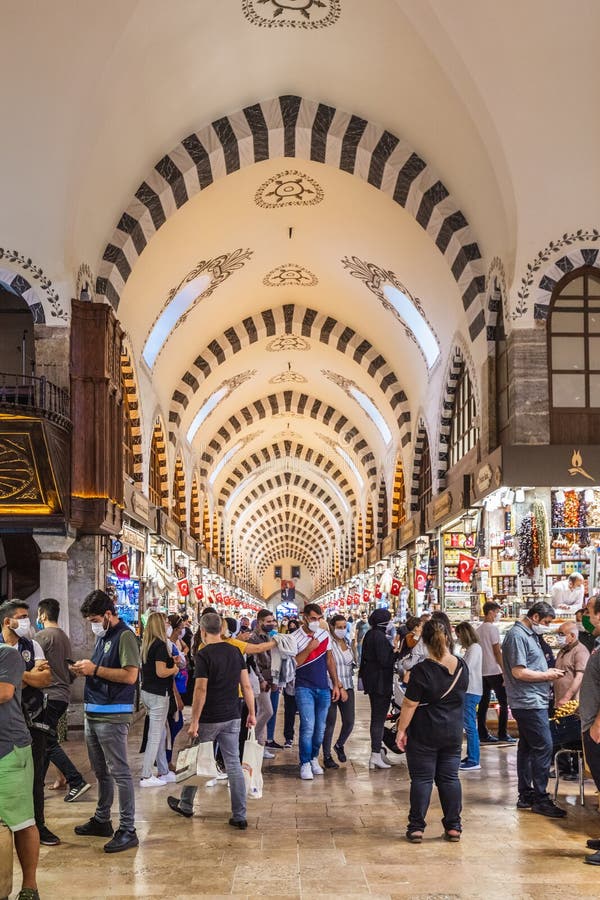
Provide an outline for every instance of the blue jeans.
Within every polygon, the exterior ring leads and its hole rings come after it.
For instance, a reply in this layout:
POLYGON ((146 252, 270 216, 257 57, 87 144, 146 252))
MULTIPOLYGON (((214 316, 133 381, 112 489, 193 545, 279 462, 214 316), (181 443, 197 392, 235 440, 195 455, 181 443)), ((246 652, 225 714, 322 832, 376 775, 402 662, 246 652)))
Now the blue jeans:
POLYGON ((477 706, 482 696, 476 694, 466 693, 465 697, 464 716, 464 726, 467 742, 467 763, 480 764, 480 745, 477 722, 477 706))
POLYGON ((519 734, 519 740, 517 750, 518 795, 524 797, 533 792, 535 802, 545 799, 547 795, 547 787, 553 752, 553 744, 549 721, 548 708, 532 709, 527 708, 511 709, 518 726, 519 734))
POLYGON ((304 687, 296 687, 295 698, 300 720, 299 751, 301 765, 305 764, 318 757, 323 740, 328 710, 331 702, 331 693, 329 689, 323 689, 304 687))
POLYGON ((279 704, 280 692, 276 691, 271 693, 271 699, 273 714, 267 724, 267 741, 274 741, 277 713, 279 704))

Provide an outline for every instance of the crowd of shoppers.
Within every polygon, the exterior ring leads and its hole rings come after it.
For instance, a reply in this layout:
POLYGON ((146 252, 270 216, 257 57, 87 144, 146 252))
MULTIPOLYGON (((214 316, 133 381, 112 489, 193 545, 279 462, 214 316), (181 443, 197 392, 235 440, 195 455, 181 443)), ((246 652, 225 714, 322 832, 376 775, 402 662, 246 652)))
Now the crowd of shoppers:
MULTIPOLYGON (((37 900, 36 867, 40 842, 50 846, 61 842, 45 823, 43 786, 49 765, 54 765, 66 782, 65 802, 74 802, 91 788, 59 742, 59 725, 67 710, 73 680, 84 677, 84 727, 89 761, 97 781, 97 808, 89 821, 75 827, 76 835, 106 838, 105 853, 116 853, 139 846, 135 823, 135 793, 128 753, 128 736, 134 713, 138 680, 146 713, 140 788, 160 788, 176 780, 173 742, 182 726, 185 699, 193 701, 187 735, 196 742, 213 744, 219 777, 228 780, 231 800, 230 826, 245 830, 247 788, 241 763, 249 727, 254 728, 265 759, 292 748, 299 719, 299 777, 308 781, 348 762, 346 746, 355 724, 355 675, 370 704, 370 769, 386 769, 405 756, 411 781, 407 841, 422 842, 433 785, 438 788, 445 839, 460 841, 462 801, 460 774, 481 770, 480 744, 514 743, 508 731, 509 706, 519 732, 517 752, 518 809, 558 819, 567 815, 547 794, 554 752, 565 746, 575 754, 558 768, 561 777, 575 777, 582 745, 595 783, 600 790, 600 596, 592 599, 574 622, 562 622, 556 631, 557 657, 544 639, 556 615, 553 606, 540 600, 499 639, 499 606, 490 601, 483 608, 484 620, 476 631, 468 621, 453 626, 441 610, 399 623, 386 608, 354 621, 338 613, 326 622, 319 604, 306 604, 300 617, 277 621, 271 610, 261 609, 255 621, 222 617, 212 607, 204 610, 194 635, 188 617, 154 612, 147 617, 140 648, 134 632, 119 618, 113 599, 101 590, 87 595, 80 610, 96 638, 92 658, 73 661, 69 637, 59 628, 60 604, 51 598, 39 603, 34 639, 28 605, 16 599, 0 605, 0 816, 12 831, 23 874, 22 900, 37 900), (488 711, 492 691, 498 704, 498 735, 489 733, 488 711), (283 745, 274 738, 280 693, 284 693, 283 745), (579 712, 556 719, 555 710, 579 700, 579 712), (114 830, 111 817, 116 785, 120 821, 114 830), (393 733, 392 751, 382 743, 393 733), (467 754, 461 759, 464 733, 467 754)), ((166 799, 170 810, 191 819, 198 788, 190 785, 166 799)), ((589 839, 586 862, 600 866, 600 840, 589 839)))

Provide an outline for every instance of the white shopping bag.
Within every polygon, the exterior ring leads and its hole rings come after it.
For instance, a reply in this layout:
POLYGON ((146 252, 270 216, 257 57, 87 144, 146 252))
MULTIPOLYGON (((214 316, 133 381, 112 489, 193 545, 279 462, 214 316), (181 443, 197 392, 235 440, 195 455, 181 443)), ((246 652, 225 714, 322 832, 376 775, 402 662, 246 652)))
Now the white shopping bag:
POLYGON ((211 740, 207 742, 201 742, 180 751, 177 758, 176 781, 181 782, 193 777, 210 778, 216 778, 218 774, 215 759, 213 743, 211 740))
POLYGON ((246 784, 247 796, 259 800, 262 796, 263 788, 262 765, 264 749, 257 741, 255 735, 255 728, 253 727, 248 730, 248 736, 244 746, 242 766, 246 784))

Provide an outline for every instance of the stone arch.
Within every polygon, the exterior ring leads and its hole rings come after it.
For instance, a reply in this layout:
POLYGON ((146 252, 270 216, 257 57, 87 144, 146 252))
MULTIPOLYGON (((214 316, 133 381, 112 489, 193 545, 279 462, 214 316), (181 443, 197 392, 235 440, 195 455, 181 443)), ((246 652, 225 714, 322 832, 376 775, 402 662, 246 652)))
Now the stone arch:
POLYGON ((206 480, 209 471, 236 436, 256 423, 265 418, 290 412, 300 415, 305 415, 326 425, 340 436, 340 444, 345 444, 354 454, 361 466, 371 491, 375 491, 377 470, 374 456, 369 447, 367 442, 361 435, 360 430, 334 408, 321 400, 296 391, 284 391, 255 401, 232 416, 209 442, 201 457, 200 475, 206 480))
POLYGON ((169 439, 172 444, 176 442, 183 415, 194 395, 217 368, 235 355, 258 341, 279 335, 295 335, 304 339, 312 339, 333 347, 339 352, 349 356, 370 374, 390 404, 399 428, 401 445, 405 446, 410 440, 410 412, 407 397, 399 382, 398 377, 386 360, 370 343, 348 326, 329 316, 312 309, 295 304, 285 304, 277 308, 264 310, 260 313, 248 317, 211 342, 201 353, 181 378, 172 396, 169 414, 169 439))
POLYGON ((476 421, 479 429, 481 402, 475 368, 461 340, 455 337, 448 361, 441 403, 441 410, 439 419, 438 450, 437 458, 438 462, 437 480, 439 488, 444 487, 449 464, 449 446, 456 389, 457 383, 463 370, 467 371, 476 400, 476 421))
POLYGON ((359 513, 357 524, 356 537, 356 556, 361 557, 364 553, 364 539, 363 522, 363 518, 361 513, 359 513))
POLYGON ((401 457, 398 455, 394 473, 392 504, 392 517, 391 524, 392 530, 399 528, 406 520, 406 504, 405 485, 404 470, 401 457))
POLYGON ((156 416, 151 438, 151 448, 149 456, 149 465, 152 453, 152 445, 155 446, 159 464, 160 484, 160 507, 168 511, 169 505, 168 462, 166 448, 165 433, 160 416, 156 416))
MULTIPOLYGON (((419 418, 416 436, 414 444, 414 452, 411 485, 411 512, 415 513, 419 511, 419 481, 425 448, 428 446, 431 457, 431 444, 424 418, 419 418)), ((433 460, 431 459, 431 464, 433 467, 433 460)))
POLYGON ((547 321, 553 293, 556 287, 563 278, 578 268, 589 267, 600 269, 600 251, 596 248, 577 248, 564 255, 546 268, 538 284, 534 298, 534 319, 538 321, 547 321))
POLYGON ((203 506, 202 519, 202 541, 204 548, 209 553, 211 549, 211 522, 208 498, 205 498, 203 506))
POLYGON ((249 547, 254 545, 258 541, 265 540, 277 534, 288 533, 293 526, 295 533, 302 533, 312 538, 320 544, 328 546, 331 544, 331 536, 326 533, 321 526, 305 517, 300 515, 294 515, 293 519, 286 518, 285 514, 280 512, 269 517, 263 522, 239 538, 239 543, 249 547))
POLYGON ((27 280, 19 273, 6 268, 0 267, 0 281, 4 286, 24 300, 27 304, 32 315, 34 324, 46 324, 46 319, 44 305, 37 294, 35 290, 27 280))
POLYGON ((372 499, 370 497, 367 504, 365 523, 365 551, 369 551, 375 545, 374 520, 374 515, 372 499))
POLYGON ((485 332, 484 292, 485 280, 481 264, 482 255, 465 216, 433 169, 403 140, 367 120, 319 102, 288 95, 259 102, 219 119, 187 137, 158 162, 139 187, 129 205, 122 215, 104 252, 98 271, 97 292, 118 308, 122 291, 139 256, 158 229, 189 199, 221 177, 267 159, 289 157, 302 158, 328 165, 354 175, 387 194, 410 213, 431 238, 444 257, 460 290, 472 341, 485 332))
POLYGON ((136 484, 140 484, 144 481, 143 464, 141 406, 139 392, 132 352, 128 344, 124 342, 121 357, 121 370, 124 393, 126 399, 132 438, 132 443, 134 452, 133 461, 133 479, 136 484))
POLYGON ((183 529, 187 529, 186 483, 185 472, 182 458, 179 454, 175 460, 173 481, 172 500, 172 505, 173 517, 183 529))
MULTIPOLYGON (((218 496, 218 504, 221 508, 226 505, 228 499, 243 481, 261 471, 265 471, 266 467, 274 463, 279 463, 282 467, 289 459, 291 470, 294 469, 294 461, 305 464, 306 470, 313 469, 332 479, 346 499, 350 508, 354 508, 356 504, 356 498, 355 493, 343 474, 337 467, 336 463, 317 450, 299 443, 288 441, 281 441, 255 451, 245 459, 238 462, 235 469, 231 470, 218 496)), ((299 466, 298 471, 304 468, 299 466)))
POLYGON ((388 533, 388 500, 387 489, 384 475, 382 474, 379 485, 377 508, 377 526, 376 530, 378 542, 382 541, 388 533))
POLYGON ((202 538, 202 526, 201 515, 200 498, 199 481, 197 473, 193 474, 190 501, 190 534, 196 541, 200 542, 202 538))
MULTIPOLYGON (((306 495, 307 500, 311 496, 313 500, 318 501, 329 511, 338 524, 339 528, 343 528, 344 516, 332 499, 319 485, 297 475, 293 476, 286 472, 285 476, 277 475, 273 477, 268 477, 257 485, 252 487, 236 507, 235 511, 231 515, 231 524, 235 523, 245 509, 258 501, 267 494, 273 491, 280 491, 282 495, 294 490, 306 495)), ((292 506, 295 507, 299 504, 292 502, 292 506)))
POLYGON ((307 501, 300 506, 299 512, 290 510, 279 497, 270 500, 259 506, 245 521, 239 532, 241 541, 246 533, 264 520, 265 516, 272 518, 273 514, 286 516, 285 521, 294 521, 294 517, 301 513, 308 520, 316 522, 328 533, 331 540, 335 540, 335 533, 331 521, 316 504, 307 501))
POLYGON ((503 317, 502 324, 506 332, 508 323, 506 317, 508 307, 507 300, 508 294, 505 269, 503 262, 499 257, 494 257, 489 268, 486 281, 486 328, 488 344, 488 353, 493 353, 496 340, 499 321, 499 315, 502 311, 503 317))

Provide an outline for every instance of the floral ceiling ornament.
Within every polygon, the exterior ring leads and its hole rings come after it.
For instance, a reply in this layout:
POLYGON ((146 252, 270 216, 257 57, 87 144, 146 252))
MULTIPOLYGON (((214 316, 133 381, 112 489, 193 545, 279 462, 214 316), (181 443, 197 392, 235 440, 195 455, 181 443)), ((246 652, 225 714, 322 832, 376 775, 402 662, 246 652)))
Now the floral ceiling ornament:
POLYGON ((263 284, 268 287, 287 287, 291 286, 304 287, 312 287, 318 285, 318 279, 314 274, 304 267, 297 264, 289 263, 280 266, 270 271, 263 279, 263 284))
POLYGON ((273 414, 272 418, 277 419, 302 419, 305 417, 301 414, 293 411, 284 411, 273 414))
POLYGON ((230 393, 258 374, 258 370, 254 369, 250 370, 250 369, 229 378, 222 382, 220 387, 228 387, 228 393, 230 393))
POLYGON ((511 313, 511 320, 516 320, 527 314, 530 291, 535 279, 535 275, 552 256, 564 247, 577 243, 590 241, 594 242, 600 240, 600 230, 593 228, 588 230, 580 229, 575 232, 565 233, 558 239, 549 242, 547 246, 540 250, 534 259, 528 263, 517 294, 517 301, 511 313))
POLYGON ((95 299, 95 292, 94 288, 95 282, 95 278, 91 269, 87 263, 82 263, 79 267, 76 277, 76 284, 75 295, 78 300, 89 300, 93 302, 95 299))
POLYGON ((297 170, 287 170, 269 178, 259 187, 255 195, 255 204, 264 209, 274 209, 292 206, 314 206, 320 203, 324 197, 324 192, 320 185, 309 176, 297 170))
POLYGON ((341 0, 242 0, 242 10, 245 17, 251 24, 265 28, 281 27, 307 29, 315 29, 324 28, 334 24, 338 21, 341 13, 341 0))
POLYGON ((307 383, 308 379, 298 372, 292 371, 287 371, 279 374, 270 379, 268 383, 272 384, 301 383, 307 383))
POLYGON ((5 259, 8 263, 16 264, 30 275, 34 281, 38 282, 41 289, 45 294, 49 304, 51 317, 63 321, 68 321, 68 315, 63 307, 58 293, 54 288, 52 281, 47 277, 41 267, 35 265, 30 258, 15 250, 0 247, 0 260, 5 259))
POLYGON ((396 308, 385 296, 384 289, 388 285, 394 287, 408 298, 427 325, 439 347, 439 339, 427 316, 424 308, 419 298, 412 294, 392 271, 383 269, 375 264, 362 260, 355 256, 342 258, 341 263, 350 275, 363 282, 366 287, 378 298, 384 308, 393 315, 402 326, 406 335, 419 349, 429 367, 428 363, 420 343, 415 334, 403 319, 396 308))
POLYGON ((278 337, 269 342, 266 348, 268 352, 297 351, 306 351, 310 350, 310 343, 303 338, 293 334, 286 334, 278 337))

